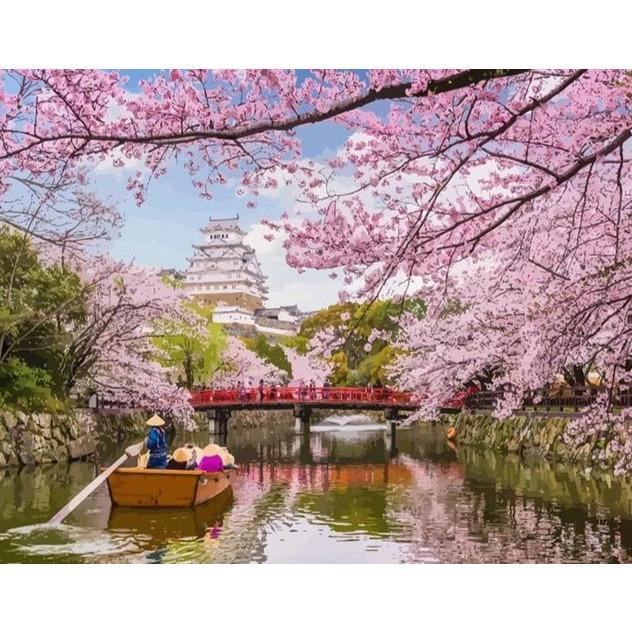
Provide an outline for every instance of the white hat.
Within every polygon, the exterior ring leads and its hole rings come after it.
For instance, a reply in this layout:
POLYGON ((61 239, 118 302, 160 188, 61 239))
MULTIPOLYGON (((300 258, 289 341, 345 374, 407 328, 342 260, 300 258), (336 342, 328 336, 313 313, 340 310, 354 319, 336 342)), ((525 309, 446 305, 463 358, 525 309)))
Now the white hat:
POLYGON ((157 427, 161 426, 165 424, 165 421, 159 416, 155 414, 151 418, 147 420, 146 425, 153 427, 157 427))

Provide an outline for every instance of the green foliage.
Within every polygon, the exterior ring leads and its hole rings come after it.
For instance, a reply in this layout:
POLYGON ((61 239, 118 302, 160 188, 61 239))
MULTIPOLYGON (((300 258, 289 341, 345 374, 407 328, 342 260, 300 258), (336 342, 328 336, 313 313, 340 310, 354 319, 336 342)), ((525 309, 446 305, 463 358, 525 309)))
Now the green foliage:
POLYGON ((28 237, 21 233, 2 228, 0 234, 0 382, 2 403, 33 411, 55 407, 67 396, 67 385, 62 368, 70 331, 87 318, 87 304, 90 292, 77 275, 66 267, 59 265, 46 266, 42 264, 28 237))
POLYGON ((242 341, 248 349, 254 352, 260 357, 273 365, 286 372, 289 378, 292 379, 292 367, 284 351, 280 345, 276 344, 271 344, 267 341, 266 337, 261 334, 254 338, 242 338, 242 341))
POLYGON ((180 383, 189 388, 209 381, 222 364, 221 355, 227 343, 227 335, 222 325, 212 322, 213 307, 194 301, 189 301, 184 304, 186 317, 182 319, 162 319, 156 322, 153 337, 153 344, 159 352, 156 358, 163 366, 174 369, 180 383))
POLYGON ((332 350, 332 361, 334 368, 331 381, 336 385, 354 385, 361 386, 380 382, 385 385, 387 369, 401 351, 389 342, 399 331, 399 320, 404 313, 412 314, 419 319, 424 318, 426 309, 425 304, 421 299, 408 299, 402 302, 396 302, 389 300, 381 300, 370 303, 348 303, 336 304, 317 312, 305 320, 296 336, 284 340, 284 344, 295 349, 300 353, 306 353, 312 339, 319 333, 326 330, 332 330, 340 342, 338 346, 332 350), (370 336, 374 329, 384 333, 370 344, 370 351, 365 350, 370 336))
POLYGON ((53 396, 51 389, 51 375, 46 370, 30 366, 17 357, 12 357, 0 364, 0 408, 13 408, 25 411, 47 411, 52 409, 56 410, 60 405, 59 401, 53 396))
POLYGON ((280 339, 281 344, 286 347, 293 349, 300 354, 305 355, 309 350, 310 340, 311 339, 299 333, 293 336, 285 336, 280 339))

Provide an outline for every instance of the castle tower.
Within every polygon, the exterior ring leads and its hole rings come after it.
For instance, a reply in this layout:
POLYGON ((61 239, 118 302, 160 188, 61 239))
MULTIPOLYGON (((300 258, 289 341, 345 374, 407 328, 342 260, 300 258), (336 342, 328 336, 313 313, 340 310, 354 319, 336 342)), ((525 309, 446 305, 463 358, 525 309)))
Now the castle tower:
POLYGON ((266 279, 260 268, 254 249, 243 243, 243 238, 246 233, 239 227, 239 217, 232 218, 222 219, 209 218, 208 224, 201 229, 203 243, 194 246, 194 255, 188 259, 189 265, 185 275, 184 288, 188 296, 215 305, 214 321, 218 322, 254 325, 254 311, 261 308, 267 296, 266 279))

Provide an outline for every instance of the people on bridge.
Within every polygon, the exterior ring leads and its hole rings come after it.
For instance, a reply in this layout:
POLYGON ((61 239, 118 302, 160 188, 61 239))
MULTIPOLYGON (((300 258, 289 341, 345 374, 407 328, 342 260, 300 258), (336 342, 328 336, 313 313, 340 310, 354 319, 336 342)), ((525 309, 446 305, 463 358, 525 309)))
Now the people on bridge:
POLYGON ((322 397, 324 400, 328 399, 329 395, 330 384, 328 380, 329 379, 326 379, 323 384, 322 393, 322 397))
POLYGON ((312 377, 309 382, 309 398, 312 399, 316 399, 316 384, 314 379, 312 377))
POLYGON ((258 392, 258 401, 262 402, 264 399, 264 383, 263 379, 259 379, 258 392))
POLYGON ((238 381, 237 383, 238 397, 240 401, 244 401, 246 398, 246 393, 245 388, 242 382, 238 381))
POLYGON ((167 464, 167 439, 165 429, 165 422, 159 415, 153 415, 145 424, 150 428, 149 433, 144 443, 144 447, 149 451, 149 458, 147 462, 147 468, 160 469, 166 468, 167 464))

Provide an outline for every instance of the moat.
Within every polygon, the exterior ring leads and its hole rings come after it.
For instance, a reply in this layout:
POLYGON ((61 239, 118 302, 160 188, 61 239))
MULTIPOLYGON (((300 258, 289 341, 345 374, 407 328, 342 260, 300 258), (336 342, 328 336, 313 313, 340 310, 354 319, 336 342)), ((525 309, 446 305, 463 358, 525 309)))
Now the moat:
MULTIPOLYGON (((231 430, 227 444, 241 468, 231 491, 194 510, 143 510, 112 508, 104 486, 72 514, 61 529, 47 529, 38 527, 96 475, 99 463, 85 462, 0 470, 0 562, 174 562, 269 563, 306 562, 332 563, 427 562, 632 562, 632 485, 624 480, 587 469, 451 445, 445 440, 445 427, 424 425, 398 432, 396 452, 390 449, 383 431, 349 427, 313 433, 308 440, 285 427, 231 430)), ((99 462, 109 464, 121 453, 121 445, 100 446, 99 462)), ((204 444, 208 435, 181 437, 204 444)))

